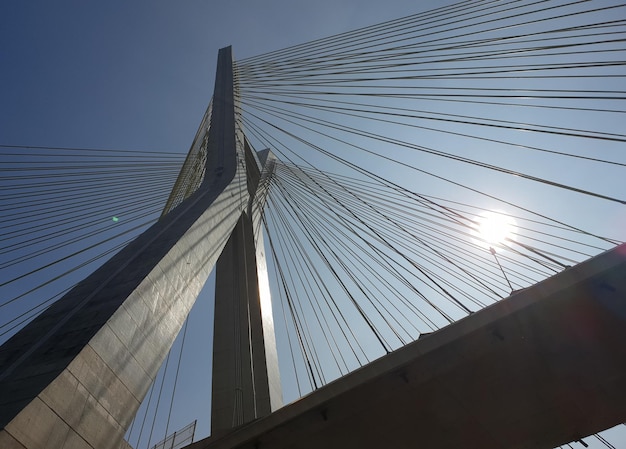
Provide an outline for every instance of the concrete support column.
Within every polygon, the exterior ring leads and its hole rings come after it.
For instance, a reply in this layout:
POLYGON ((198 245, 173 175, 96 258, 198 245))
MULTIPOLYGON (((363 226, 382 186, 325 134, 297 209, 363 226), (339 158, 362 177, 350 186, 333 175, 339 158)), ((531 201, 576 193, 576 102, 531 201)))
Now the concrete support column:
POLYGON ((240 218, 216 266, 216 292, 213 365, 212 433, 230 429, 270 413, 268 384, 264 350, 255 256, 251 220, 244 213, 240 218))
POLYGON ((198 190, 176 207, 4 344, 0 349, 0 447, 22 449, 84 448, 117 449, 124 446, 123 436, 222 250, 249 201, 243 152, 243 136, 237 137, 233 82, 231 47, 220 50, 211 121, 207 137, 206 175, 198 190))
POLYGON ((259 225, 266 189, 258 187, 266 185, 261 180, 267 180, 272 168, 271 164, 265 164, 263 172, 255 169, 259 161, 245 144, 247 167, 248 190, 252 193, 247 213, 242 214, 216 266, 216 279, 214 331, 212 409, 212 435, 220 434, 240 425, 269 414, 282 405, 282 401, 268 279, 261 231, 259 225))

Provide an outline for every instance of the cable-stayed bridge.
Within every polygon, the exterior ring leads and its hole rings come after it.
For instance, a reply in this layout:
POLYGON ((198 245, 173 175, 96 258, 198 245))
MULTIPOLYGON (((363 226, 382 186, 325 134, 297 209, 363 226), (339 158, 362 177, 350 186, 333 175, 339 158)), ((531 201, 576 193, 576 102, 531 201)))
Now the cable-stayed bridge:
MULTIPOLYGON (((253 150, 271 149, 277 160, 258 185, 266 195, 262 218, 251 219, 257 234, 265 228, 265 252, 270 274, 276 324, 283 381, 301 396, 364 365, 361 376, 388 362, 450 334, 436 332, 415 343, 410 342, 463 319, 462 323, 482 322, 478 311, 518 291, 509 300, 523 303, 541 280, 579 291, 595 268, 566 269, 619 244, 623 227, 623 133, 620 127, 623 110, 623 24, 620 4, 497 2, 463 3, 233 63, 232 100, 214 97, 196 137, 180 180, 160 222, 173 221, 176 201, 192 197, 210 171, 219 179, 224 172, 221 160, 212 159, 210 129, 215 129, 216 101, 233 108, 232 131, 212 138, 215 143, 230 135, 238 152, 229 168, 238 181, 227 198, 243 209, 251 180, 239 167, 263 166, 253 150), (492 210, 503 210, 510 234, 491 243, 481 230, 492 210)), ((8 319, 1 324, 8 337, 134 237, 159 216, 183 160, 174 155, 88 149, 7 147, 3 148, 5 219, 3 301, 8 319)), ((128 421, 130 445, 141 442, 147 414, 128 421)), ((158 381, 152 384, 139 382, 137 390, 156 403, 164 402, 158 381)), ((405 360, 395 378, 410 384, 415 375, 405 360)), ((241 404, 228 420, 233 427, 249 421, 241 404)), ((315 411, 319 419, 332 425, 334 410, 330 404, 315 411)), ((68 430, 44 434, 48 441, 68 442, 68 430)), ((572 356, 561 344, 540 357, 572 356)), ((575 335, 589 338, 583 323, 571 316, 575 335)), ((489 329, 495 345, 508 339, 505 330, 489 329)), ((585 420, 593 424, 605 404, 600 404, 585 420)), ((70 353, 77 336, 74 332, 65 342, 70 353)), ((469 439, 482 432, 478 418, 469 439)), ((182 265, 195 265, 183 251, 182 265)), ((560 287, 552 287, 550 298, 559 297, 560 287)), ((211 229, 230 219, 217 218, 211 229)), ((607 280, 608 292, 619 286, 607 280)), ((316 397, 313 392, 299 406, 316 397)), ((16 367, 3 372, 6 379, 16 367)))

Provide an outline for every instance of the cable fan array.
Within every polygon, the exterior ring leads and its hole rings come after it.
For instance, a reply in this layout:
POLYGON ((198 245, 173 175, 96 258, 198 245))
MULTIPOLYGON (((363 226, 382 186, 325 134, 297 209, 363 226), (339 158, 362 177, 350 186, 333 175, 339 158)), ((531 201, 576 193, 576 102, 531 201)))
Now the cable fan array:
MULTIPOLYGON (((283 350, 284 384, 295 384, 295 398, 385 353, 508 295, 512 289, 524 288, 623 241, 624 144, 626 20, 622 19, 626 6, 615 1, 480 1, 464 2, 238 61, 235 67, 244 132, 254 148, 271 148, 282 162, 273 176, 265 214, 268 262, 274 268, 273 291, 275 315, 284 317, 281 340, 288 342, 283 350), (481 220, 497 210, 516 223, 507 238, 494 245, 480 235, 481 220)), ((613 447, 603 435, 595 435, 597 444, 613 447)))
POLYGON ((2 294, 0 332, 3 341, 59 298, 79 281, 131 241, 159 217, 183 161, 183 155, 142 151, 2 146, 0 156, 3 174, 0 178, 1 238, 0 265, 3 275, 0 290, 2 294))
POLYGON ((383 354, 508 295, 512 289, 524 288, 618 244, 624 237, 619 225, 625 199, 622 194, 626 163, 622 148, 626 137, 623 133, 626 21, 618 18, 626 6, 612 1, 593 2, 541 1, 476 1, 460 3, 238 61, 236 65, 237 94, 247 138, 254 148, 271 148, 281 161, 272 179, 265 217, 271 263, 275 267, 274 296, 278 297, 299 393, 315 388, 383 354), (500 211, 515 223, 509 236, 499 243, 488 243, 480 234, 481 220, 492 211, 500 211))

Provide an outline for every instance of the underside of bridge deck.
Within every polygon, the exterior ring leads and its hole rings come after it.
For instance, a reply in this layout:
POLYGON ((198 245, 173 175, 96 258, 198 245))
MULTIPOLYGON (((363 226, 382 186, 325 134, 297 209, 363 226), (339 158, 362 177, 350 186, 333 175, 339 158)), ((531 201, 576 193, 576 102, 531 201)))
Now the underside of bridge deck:
POLYGON ((626 255, 626 246, 622 245, 554 276, 525 290, 514 292, 510 297, 400 349, 324 387, 268 416, 221 435, 215 435, 192 445, 192 449, 259 448, 415 448, 551 448, 613 426, 626 420, 626 255))

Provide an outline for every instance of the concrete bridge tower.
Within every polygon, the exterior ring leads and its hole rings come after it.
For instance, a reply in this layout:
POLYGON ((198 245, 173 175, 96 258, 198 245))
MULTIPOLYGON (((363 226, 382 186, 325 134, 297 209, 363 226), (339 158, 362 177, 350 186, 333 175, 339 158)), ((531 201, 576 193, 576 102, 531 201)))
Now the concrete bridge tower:
POLYGON ((212 417, 213 434, 218 433, 267 414, 282 405, 268 284, 260 225, 264 185, 271 173, 272 157, 265 151, 260 157, 251 151, 241 129, 233 79, 233 64, 231 47, 219 51, 213 101, 206 112, 178 181, 161 219, 0 347, 0 447, 6 449, 81 448, 114 449, 126 447, 123 437, 211 271, 217 265, 212 417))

